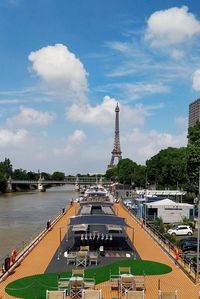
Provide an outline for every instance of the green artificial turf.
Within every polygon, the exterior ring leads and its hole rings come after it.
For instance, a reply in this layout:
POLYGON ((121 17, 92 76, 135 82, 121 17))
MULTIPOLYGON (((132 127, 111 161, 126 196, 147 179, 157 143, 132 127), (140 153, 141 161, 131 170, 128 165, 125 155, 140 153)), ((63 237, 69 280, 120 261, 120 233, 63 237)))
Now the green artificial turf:
MULTIPOLYGON (((64 273, 52 273, 36 275, 22 278, 12 282, 6 286, 6 292, 10 295, 21 298, 28 299, 46 299, 46 290, 57 290, 57 282, 58 274, 62 277, 70 277, 72 272, 62 272, 64 273)), ((110 273, 114 274, 118 274, 118 270, 120 266, 123 267, 130 266, 132 275, 157 275, 164 274, 168 273, 172 271, 171 267, 167 266, 167 265, 155 262, 143 260, 126 259, 121 261, 106 265, 106 266, 88 269, 85 270, 85 277, 96 277, 96 284, 109 280, 110 273)))

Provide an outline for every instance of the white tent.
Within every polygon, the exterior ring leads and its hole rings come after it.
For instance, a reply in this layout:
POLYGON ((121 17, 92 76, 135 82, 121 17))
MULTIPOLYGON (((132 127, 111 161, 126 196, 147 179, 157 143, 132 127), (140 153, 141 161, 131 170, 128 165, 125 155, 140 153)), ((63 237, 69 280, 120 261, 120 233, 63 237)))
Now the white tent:
POLYGON ((145 203, 145 206, 146 204, 148 210, 147 214, 150 216, 162 218, 164 223, 175 223, 182 222, 184 218, 190 219, 189 218, 194 215, 193 214, 194 209, 194 205, 193 205, 186 203, 177 203, 167 198, 165 199, 149 203, 145 203))

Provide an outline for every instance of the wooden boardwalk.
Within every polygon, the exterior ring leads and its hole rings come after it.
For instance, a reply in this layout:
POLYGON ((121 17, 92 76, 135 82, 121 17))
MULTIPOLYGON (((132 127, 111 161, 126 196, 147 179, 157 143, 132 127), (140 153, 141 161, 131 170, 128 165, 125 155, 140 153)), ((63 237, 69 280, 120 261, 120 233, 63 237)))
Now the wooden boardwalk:
MULTIPOLYGON (((120 216, 126 218, 127 224, 133 228, 134 228, 134 244, 142 259, 154 261, 169 265, 174 270, 170 273, 163 275, 146 276, 145 281, 146 286, 145 299, 157 299, 158 287, 158 281, 160 281, 161 290, 178 290, 179 299, 199 299, 198 294, 200 290, 200 286, 195 284, 176 266, 174 262, 157 244, 126 209, 120 204, 115 204, 117 214, 120 216)), ((66 232, 66 224, 71 216, 76 214, 78 206, 75 202, 48 233, 23 261, 20 266, 15 269, 15 272, 4 281, 0 283, 0 299, 8 299, 15 298, 5 293, 4 289, 7 284, 17 279, 27 276, 44 273, 55 252, 59 246, 60 242, 60 227, 61 229, 63 239, 66 232)), ((109 282, 105 282, 95 286, 102 289, 104 299, 118 298, 118 294, 116 291, 110 292, 109 282)), ((132 240, 132 229, 128 229, 127 232, 132 240)))

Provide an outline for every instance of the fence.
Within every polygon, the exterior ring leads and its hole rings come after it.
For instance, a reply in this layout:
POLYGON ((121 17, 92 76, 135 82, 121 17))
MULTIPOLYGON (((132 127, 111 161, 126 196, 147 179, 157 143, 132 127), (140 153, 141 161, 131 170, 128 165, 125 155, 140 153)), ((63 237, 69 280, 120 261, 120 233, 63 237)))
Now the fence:
MULTIPOLYGON (((162 249, 182 270, 193 282, 197 282, 197 275, 196 271, 197 267, 197 263, 189 256, 177 250, 177 246, 171 242, 170 241, 167 237, 162 235, 155 226, 147 221, 145 222, 143 227, 146 231, 151 237, 162 249)), ((122 201, 122 203, 125 208, 139 224, 141 224, 141 220, 137 216, 134 210, 129 207, 122 201)))
POLYGON ((60 213, 56 215, 51 223, 47 222, 47 226, 30 238, 18 244, 15 249, 17 251, 17 255, 11 266, 7 269, 4 268, 4 263, 9 256, 9 255, 4 256, 6 257, 0 259, 1 266, 0 271, 0 282, 4 280, 18 265, 27 255, 40 241, 48 232, 51 227, 52 227, 58 222, 65 212, 64 208, 60 213))

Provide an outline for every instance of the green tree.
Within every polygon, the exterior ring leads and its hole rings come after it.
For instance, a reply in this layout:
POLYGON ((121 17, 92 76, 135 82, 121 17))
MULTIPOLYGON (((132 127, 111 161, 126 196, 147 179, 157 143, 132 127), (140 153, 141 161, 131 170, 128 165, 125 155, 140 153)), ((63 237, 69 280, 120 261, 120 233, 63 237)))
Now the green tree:
POLYGON ((138 166, 134 169, 133 180, 134 186, 139 187, 145 188, 146 182, 146 166, 144 165, 136 165, 138 166))
POLYGON ((147 168, 147 179, 150 184, 154 184, 158 187, 163 188, 168 187, 173 189, 177 187, 177 185, 184 188, 187 183, 187 171, 186 173, 187 165, 187 148, 181 147, 183 148, 175 148, 169 147, 169 148, 162 150, 156 155, 146 162, 147 168))
POLYGON ((6 178, 7 178, 12 175, 12 166, 11 162, 9 158, 4 158, 6 159, 2 162, 0 162, 0 173, 4 174, 6 178))
POLYGON ((7 184, 6 179, 4 175, 5 174, 0 173, 0 192, 6 192, 7 184))
POLYGON ((39 176, 38 173, 37 173, 30 171, 28 172, 27 173, 27 179, 30 180, 38 180, 39 176))
POLYGON ((18 180, 27 180, 28 178, 26 170, 24 170, 20 168, 21 169, 15 169, 12 175, 12 178, 18 180))
POLYGON ((120 160, 117 166, 117 170, 118 178, 120 183, 127 184, 131 185, 134 180, 134 174, 137 167, 137 164, 131 160, 127 158, 125 159, 120 160))
POLYGON ((51 175, 51 179, 54 180, 63 181, 65 178, 65 174, 62 172, 56 171, 51 175))
POLYGON ((114 167, 107 169, 105 176, 105 177, 108 181, 112 180, 110 181, 116 181, 118 179, 117 176, 117 168, 115 165, 114 167))
POLYGON ((198 121, 194 126, 189 128, 188 131, 188 138, 189 142, 187 148, 187 163, 188 183, 188 190, 192 192, 198 193, 198 189, 199 179, 198 181, 200 166, 200 122, 198 121))

